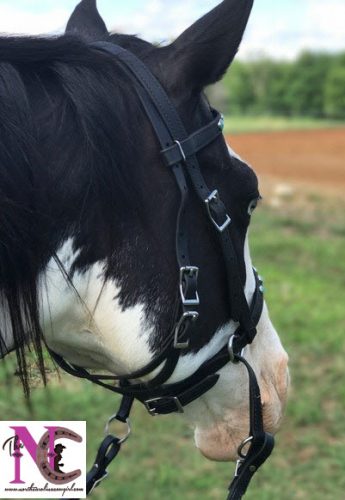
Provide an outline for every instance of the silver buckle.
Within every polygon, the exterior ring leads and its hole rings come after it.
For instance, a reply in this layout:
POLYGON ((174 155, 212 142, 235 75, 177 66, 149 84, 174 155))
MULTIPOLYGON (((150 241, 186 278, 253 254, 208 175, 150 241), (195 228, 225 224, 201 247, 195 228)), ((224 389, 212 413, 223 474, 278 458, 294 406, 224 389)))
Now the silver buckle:
POLYGON ((199 268, 194 266, 185 266, 187 267, 182 267, 180 270, 180 293, 183 305, 186 306, 192 306, 199 305, 200 303, 199 296, 197 290, 195 293, 195 298, 191 299, 186 299, 183 289, 183 283, 184 275, 187 274, 191 276, 196 273, 196 279, 198 278, 199 268))
POLYGON ((154 406, 150 406, 162 400, 173 401, 176 406, 176 412, 179 413, 184 413, 184 410, 182 405, 178 398, 179 397, 166 397, 162 396, 164 397, 153 398, 144 402, 146 408, 151 416, 158 416, 161 414, 157 413, 157 408, 154 406))
POLYGON ((195 311, 188 311, 184 313, 183 314, 175 328, 174 347, 176 349, 184 349, 188 348, 189 344, 189 341, 183 342, 179 342, 179 333, 182 326, 185 321, 189 318, 193 321, 193 322, 197 320, 199 316, 199 313, 195 311))
POLYGON ((222 225, 219 225, 212 215, 210 205, 213 200, 218 200, 219 202, 219 195, 218 190, 214 190, 210 195, 205 201, 208 213, 209 216, 211 221, 218 231, 222 233, 229 225, 231 223, 231 219, 229 215, 227 213, 225 221, 222 225))

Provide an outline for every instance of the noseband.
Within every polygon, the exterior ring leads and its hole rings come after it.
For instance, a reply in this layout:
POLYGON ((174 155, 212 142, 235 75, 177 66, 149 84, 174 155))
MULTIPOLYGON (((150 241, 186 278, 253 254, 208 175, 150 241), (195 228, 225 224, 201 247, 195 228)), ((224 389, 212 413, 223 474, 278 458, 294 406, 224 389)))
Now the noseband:
POLYGON ((196 154, 214 141, 222 134, 224 124, 222 115, 213 110, 212 122, 189 136, 176 110, 163 88, 144 63, 131 53, 121 47, 105 42, 92 44, 95 49, 114 55, 117 59, 134 87, 153 128, 161 146, 162 157, 174 176, 181 196, 176 228, 176 252, 179 276, 179 314, 169 339, 161 351, 147 366, 127 376, 112 376, 94 375, 82 368, 70 364, 55 353, 51 354, 59 366, 72 375, 89 380, 123 396, 119 411, 109 421, 117 420, 128 424, 128 435, 123 438, 107 435, 100 447, 94 465, 87 476, 87 493, 91 492, 107 475, 107 467, 117 454, 130 433, 129 416, 134 400, 140 400, 152 416, 184 412, 184 407, 197 399, 211 389, 219 379, 219 370, 229 363, 241 363, 246 367, 249 378, 250 427, 249 437, 239 445, 235 475, 230 485, 228 500, 242 499, 253 475, 269 456, 274 446, 274 437, 264 431, 260 390, 253 370, 243 356, 243 349, 255 339, 257 325, 263 311, 263 283, 254 268, 256 286, 250 306, 247 302, 239 273, 238 261, 229 230, 231 219, 217 192, 209 189, 201 172, 196 154), (239 326, 225 346, 188 378, 173 384, 166 383, 173 373, 181 355, 189 346, 191 325, 199 318, 198 269, 190 260, 188 249, 188 232, 186 226, 186 204, 189 193, 187 176, 194 191, 197 195, 214 230, 221 248, 227 280, 230 316, 239 326), (150 374, 163 363, 163 366, 157 375, 147 383, 137 383, 138 379, 150 374), (245 455, 243 450, 246 445, 250 446, 245 455), (113 386, 106 381, 117 382, 113 386))

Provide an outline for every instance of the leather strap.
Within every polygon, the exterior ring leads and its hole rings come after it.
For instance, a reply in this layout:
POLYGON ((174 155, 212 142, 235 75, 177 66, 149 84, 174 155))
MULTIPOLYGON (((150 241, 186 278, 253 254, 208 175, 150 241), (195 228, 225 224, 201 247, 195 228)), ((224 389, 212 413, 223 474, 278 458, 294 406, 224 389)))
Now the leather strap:
POLYGON ((244 495, 253 476, 270 455, 274 447, 274 436, 265 432, 263 428, 262 408, 260 391, 254 371, 246 360, 239 355, 235 355, 235 361, 243 363, 248 372, 249 380, 250 421, 250 436, 247 440, 250 446, 246 455, 243 455, 243 450, 239 449, 240 458, 237 462, 235 475, 229 487, 229 491, 228 500, 240 500, 244 495))
POLYGON ((174 413, 184 413, 184 407, 196 400, 211 389, 217 382, 220 376, 216 374, 212 374, 182 392, 174 392, 174 396, 162 396, 155 398, 149 398, 148 400, 145 394, 136 395, 136 399, 140 400, 146 407, 149 412, 152 416, 163 415, 174 413))
POLYGON ((121 448, 120 440, 117 437, 108 435, 104 439, 99 447, 95 461, 91 469, 87 474, 86 483, 86 491, 88 496, 93 490, 96 487, 106 478, 108 474, 107 469, 108 465, 115 459, 119 452, 121 448))
POLYGON ((223 126, 222 115, 213 110, 214 119, 207 125, 191 135, 186 139, 173 145, 168 148, 162 150, 161 152, 165 159, 166 165, 170 167, 178 163, 183 163, 190 158, 213 142, 216 138, 222 134, 223 126))
MULTIPOLYGON (((110 464, 116 457, 121 449, 122 444, 127 438, 130 433, 124 438, 120 438, 116 436, 109 434, 104 438, 98 450, 93 466, 87 474, 86 483, 86 491, 88 496, 92 492, 94 488, 98 486, 108 475, 107 469, 110 464)), ((134 398, 130 396, 123 396, 120 407, 116 415, 109 420, 111 421, 116 420, 128 424, 128 419, 133 403, 134 398)))

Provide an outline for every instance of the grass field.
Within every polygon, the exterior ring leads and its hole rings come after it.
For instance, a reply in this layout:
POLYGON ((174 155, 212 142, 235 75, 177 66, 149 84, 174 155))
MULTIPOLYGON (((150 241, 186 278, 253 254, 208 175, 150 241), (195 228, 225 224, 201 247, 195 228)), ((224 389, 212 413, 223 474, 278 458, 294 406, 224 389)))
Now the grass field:
MULTIPOLYGON (((295 499, 320 500, 342 500, 345 489, 345 386, 344 381, 345 333, 345 255, 344 238, 345 234, 344 203, 337 204, 331 210, 326 201, 315 197, 308 200, 309 209, 302 211, 290 204, 278 211, 262 205, 253 219, 251 244, 254 261, 266 279, 267 297, 273 320, 290 355, 292 380, 292 389, 284 425, 277 439, 277 447, 270 461, 255 478, 247 496, 248 500, 295 499)), ((201 457, 194 448, 191 430, 176 416, 153 419, 140 407, 136 407, 133 417, 133 434, 116 463, 111 466, 111 476, 92 496, 97 500, 137 500, 224 499, 228 483, 233 471, 233 465, 212 463, 201 457)), ((1 419, 37 419, 87 420, 88 438, 88 461, 90 466, 103 431, 104 420, 117 409, 118 399, 105 391, 64 375, 59 383, 54 376, 48 389, 37 388, 33 393, 31 410, 25 406, 17 379, 13 377, 14 367, 11 359, 1 371, 0 402, 1 419)))
POLYGON ((344 125, 344 121, 317 119, 306 117, 299 117, 261 116, 231 115, 225 117, 225 133, 232 134, 247 132, 268 132, 277 131, 300 130, 307 130, 339 127, 344 125))

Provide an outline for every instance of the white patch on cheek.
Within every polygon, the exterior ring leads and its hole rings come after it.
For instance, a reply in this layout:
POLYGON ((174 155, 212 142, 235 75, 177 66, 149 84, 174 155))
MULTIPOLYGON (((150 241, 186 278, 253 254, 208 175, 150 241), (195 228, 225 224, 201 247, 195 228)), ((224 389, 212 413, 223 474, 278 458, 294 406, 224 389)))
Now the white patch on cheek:
MULTIPOLYGON (((113 373, 120 374, 127 373, 145 365, 151 360, 152 356, 149 346, 149 340, 152 333, 152 325, 148 324, 144 311, 144 304, 138 304, 130 308, 123 309, 119 301, 120 288, 115 282, 108 280, 104 283, 104 266, 102 262, 95 263, 85 273, 75 272, 73 276, 73 284, 81 299, 66 281, 56 263, 52 259, 41 279, 41 312, 42 324, 45 338, 49 347, 72 363, 85 367, 101 370, 107 370, 113 373)), ((68 271, 78 255, 72 251, 72 241, 68 240, 61 248, 57 255, 68 271)))

